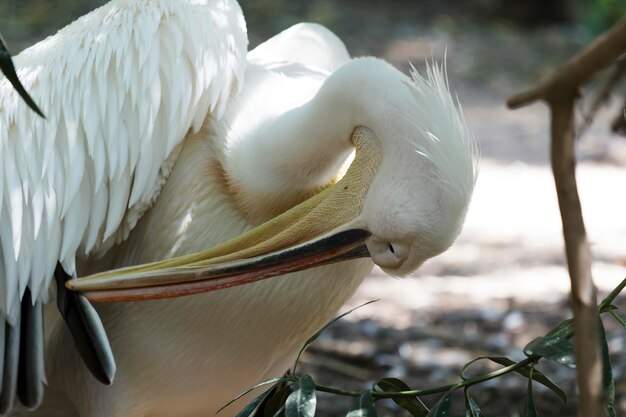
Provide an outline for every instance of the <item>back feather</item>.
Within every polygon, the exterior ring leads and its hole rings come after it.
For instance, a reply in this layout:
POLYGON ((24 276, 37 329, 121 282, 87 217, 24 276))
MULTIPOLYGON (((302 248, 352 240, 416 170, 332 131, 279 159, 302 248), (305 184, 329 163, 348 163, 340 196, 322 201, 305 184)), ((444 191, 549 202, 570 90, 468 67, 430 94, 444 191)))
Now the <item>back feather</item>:
POLYGON ((15 320, 25 288, 30 288, 34 302, 45 298, 58 260, 69 274, 74 273, 76 256, 103 252, 126 237, 141 216, 154 202, 175 160, 177 147, 189 129, 198 130, 209 112, 219 118, 231 94, 238 91, 244 73, 247 38, 241 10, 235 0, 113 0, 15 57, 20 79, 47 116, 45 121, 29 109, 13 90, 6 79, 0 79, 0 313, 11 322, 15 320))

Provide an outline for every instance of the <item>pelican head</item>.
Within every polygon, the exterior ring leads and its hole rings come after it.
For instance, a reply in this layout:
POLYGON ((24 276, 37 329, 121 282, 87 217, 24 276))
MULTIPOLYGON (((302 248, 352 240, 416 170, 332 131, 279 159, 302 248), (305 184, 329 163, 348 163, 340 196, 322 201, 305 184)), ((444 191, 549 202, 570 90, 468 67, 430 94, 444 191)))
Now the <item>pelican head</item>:
MULTIPOLYGON (((357 124, 371 129, 372 140, 380 147, 381 161, 365 197, 362 210, 355 222, 356 226, 372 233, 365 245, 373 262, 392 275, 402 276, 414 271, 427 259, 445 251, 459 234, 471 196, 476 177, 475 146, 460 109, 456 107, 448 86, 445 69, 436 64, 427 67, 427 79, 421 77, 413 67, 410 79, 385 62, 374 59, 364 59, 342 68, 354 82, 348 84, 359 90, 352 93, 363 106, 357 114, 357 124), (367 82, 373 78, 381 81, 376 83, 367 82)), ((334 78, 339 81, 343 78, 340 69, 334 78)), ((336 89, 331 80, 325 87, 336 89)))
MULTIPOLYGON (((150 264, 110 271, 68 282, 69 287, 96 301, 132 300, 171 297, 219 289, 334 262, 366 256, 391 275, 403 276, 416 270, 425 260, 446 250, 459 234, 472 193, 476 176, 475 146, 460 110, 450 92, 444 67, 429 65, 425 79, 413 69, 411 79, 383 61, 372 58, 351 60, 328 77, 314 97, 304 106, 310 110, 309 114, 325 114, 315 125, 321 137, 332 137, 355 149, 354 158, 343 178, 312 197, 236 238, 203 252, 150 264)), ((317 144, 308 143, 313 161, 317 144)))

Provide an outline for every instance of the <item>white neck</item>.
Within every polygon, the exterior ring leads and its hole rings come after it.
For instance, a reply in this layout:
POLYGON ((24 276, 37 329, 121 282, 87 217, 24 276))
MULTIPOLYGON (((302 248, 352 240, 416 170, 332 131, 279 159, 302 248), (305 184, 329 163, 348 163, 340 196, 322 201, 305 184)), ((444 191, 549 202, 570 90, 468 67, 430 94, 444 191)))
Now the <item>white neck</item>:
POLYGON ((250 94, 247 98, 245 90, 242 94, 245 105, 235 109, 236 119, 228 120, 228 113, 224 123, 231 128, 229 132, 232 136, 227 142, 226 156, 223 160, 225 170, 240 209, 252 223, 260 223, 307 199, 338 179, 342 166, 353 150, 351 135, 354 126, 347 108, 339 109, 318 93, 318 82, 302 89, 288 78, 277 77, 269 71, 257 70, 246 76, 264 78, 257 84, 252 83, 250 94), (263 96, 276 97, 270 103, 267 99, 254 105, 256 99, 263 96), (264 94, 259 94, 258 89, 269 90, 264 94))
POLYGON ((313 188, 326 185, 335 178, 340 167, 354 148, 350 139, 353 128, 349 115, 345 110, 333 110, 332 106, 316 98, 300 107, 292 110, 281 116, 259 133, 258 152, 258 160, 262 164, 254 168, 267 170, 275 185, 279 184, 287 191, 295 188, 313 188), (284 163, 276 163, 277 158, 283 159, 284 163))
POLYGON ((327 77, 313 72, 306 82, 302 82, 302 68, 291 75, 284 68, 279 75, 271 69, 252 65, 246 75, 246 86, 241 95, 241 105, 233 107, 232 120, 226 115, 225 125, 229 126, 232 137, 228 140, 224 167, 240 208, 253 223, 265 221, 311 196, 339 178, 342 166, 353 150, 351 134, 358 125, 382 132, 395 132, 397 115, 389 115, 389 103, 397 100, 398 89, 389 87, 398 85, 400 73, 387 64, 371 58, 352 60, 327 77))

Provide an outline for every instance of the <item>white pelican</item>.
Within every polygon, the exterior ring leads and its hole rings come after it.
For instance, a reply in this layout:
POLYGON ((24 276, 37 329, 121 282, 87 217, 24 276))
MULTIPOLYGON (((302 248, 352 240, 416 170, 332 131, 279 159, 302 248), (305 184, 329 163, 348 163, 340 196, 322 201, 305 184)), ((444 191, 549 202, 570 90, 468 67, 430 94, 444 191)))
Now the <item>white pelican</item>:
MULTIPOLYGON (((413 272, 424 260, 446 250, 460 231, 476 176, 473 145, 460 110, 455 107, 442 68, 431 66, 426 79, 414 72, 412 80, 381 60, 370 58, 351 59, 341 41, 321 25, 299 24, 247 53, 247 40, 242 12, 235 0, 113 0, 14 58, 23 83, 48 117, 44 121, 27 108, 4 79, 0 85, 0 309, 7 326, 0 326, 1 373, 0 414, 10 409, 15 393, 34 416, 93 417, 207 416, 248 386, 286 370, 303 341, 334 315, 376 263, 393 276, 413 272), (72 332, 54 309, 46 307, 45 354, 47 386, 42 405, 44 371, 41 304, 49 300, 55 274, 61 285, 58 301, 72 332), (96 304, 97 315, 80 292, 93 301, 122 300, 126 302, 96 304), (66 276, 100 273, 90 278, 65 281, 66 276), (149 262, 158 263, 119 271, 105 271, 149 262), (191 296, 145 301, 128 301, 195 294, 191 296), (356 147, 356 155, 347 173, 343 174, 356 147), (72 337, 92 372, 81 361, 72 337), (233 286, 217 292, 199 292, 233 286)), ((234 415, 237 407, 229 407, 221 415, 234 415)))

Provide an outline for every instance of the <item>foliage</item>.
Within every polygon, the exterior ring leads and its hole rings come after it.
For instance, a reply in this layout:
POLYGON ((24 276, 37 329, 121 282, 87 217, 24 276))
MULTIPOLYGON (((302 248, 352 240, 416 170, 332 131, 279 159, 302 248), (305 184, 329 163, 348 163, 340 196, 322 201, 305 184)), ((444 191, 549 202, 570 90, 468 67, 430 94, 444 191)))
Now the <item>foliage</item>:
MULTIPOLYGON (((533 383, 538 383, 548 388, 563 401, 568 401, 565 392, 545 375, 535 368, 542 358, 553 361, 561 365, 570 367, 574 365, 573 345, 569 340, 574 336, 572 319, 565 320, 541 337, 528 344, 524 349, 525 359, 517 362, 505 357, 490 356, 477 358, 467 363, 460 371, 460 380, 456 383, 428 389, 412 389, 402 380, 395 378, 384 378, 374 383, 370 391, 353 391, 316 384, 310 375, 299 376, 295 373, 301 353, 330 325, 359 308, 371 303, 371 301, 343 314, 332 320, 305 342, 294 364, 294 373, 280 378, 271 379, 249 389, 223 407, 225 408, 244 395, 261 386, 274 385, 274 387, 260 394, 239 413, 238 417, 247 417, 261 404, 265 404, 258 412, 257 417, 311 417, 315 416, 316 400, 315 391, 359 398, 352 409, 348 411, 347 417, 377 417, 375 401, 385 398, 390 398, 413 417, 449 417, 452 401, 452 393, 460 388, 464 390, 466 417, 484 417, 480 407, 470 394, 468 388, 488 380, 494 379, 510 373, 517 373, 528 379, 527 393, 523 408, 523 417, 534 417, 538 415, 533 396, 533 383), (470 377, 466 373, 472 365, 481 360, 488 360, 504 366, 498 370, 484 374, 470 377), (430 410, 422 403, 419 397, 445 393, 430 410)), ((602 323, 600 320, 600 342, 603 362, 603 385, 606 397, 605 411, 607 416, 615 417, 615 388, 612 374, 607 341, 602 323)), ((616 313, 617 307, 611 304, 617 296, 626 286, 626 278, 602 301, 598 308, 598 321, 603 313, 617 320, 623 326, 626 322, 616 313)))

